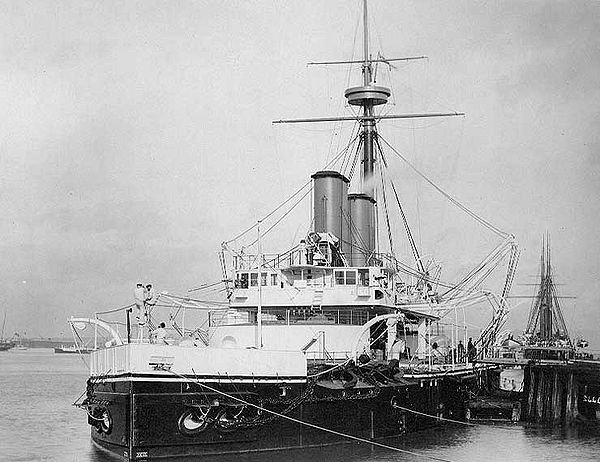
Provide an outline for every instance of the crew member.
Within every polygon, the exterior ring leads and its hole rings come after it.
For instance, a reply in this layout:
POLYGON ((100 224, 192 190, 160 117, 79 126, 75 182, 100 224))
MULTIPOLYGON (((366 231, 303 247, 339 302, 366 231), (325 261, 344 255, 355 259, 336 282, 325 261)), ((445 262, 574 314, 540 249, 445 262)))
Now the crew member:
POLYGON ((157 296, 152 284, 147 284, 146 287, 146 294, 145 303, 147 308, 151 308, 155 306, 158 300, 158 296, 157 296))
POLYGON ((465 357, 465 348, 461 340, 460 339, 457 348, 458 358, 458 362, 460 362, 464 361, 465 357))
POLYGON ((146 296, 146 291, 142 283, 137 283, 136 287, 134 290, 134 297, 136 308, 136 312, 135 316, 139 327, 140 339, 142 336, 142 329, 145 324, 146 318, 145 304, 146 296))
POLYGON ((476 358, 477 352, 477 350, 475 346, 472 341, 472 337, 471 339, 470 337, 467 346, 467 354, 468 360, 469 362, 473 362, 476 358))
POLYGON ((151 339, 153 339, 155 344, 156 343, 163 344, 168 344, 167 339, 166 341, 167 333, 167 332, 165 328, 165 323, 161 322, 157 328, 151 332, 151 339))

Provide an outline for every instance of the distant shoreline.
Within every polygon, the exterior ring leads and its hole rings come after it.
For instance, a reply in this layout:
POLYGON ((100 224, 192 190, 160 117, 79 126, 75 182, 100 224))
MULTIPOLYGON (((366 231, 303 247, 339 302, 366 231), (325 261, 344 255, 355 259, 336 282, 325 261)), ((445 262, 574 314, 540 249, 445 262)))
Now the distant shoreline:
POLYGON ((22 338, 19 343, 29 348, 54 348, 64 346, 74 346, 75 344, 72 338, 58 338, 36 339, 30 339, 22 338))

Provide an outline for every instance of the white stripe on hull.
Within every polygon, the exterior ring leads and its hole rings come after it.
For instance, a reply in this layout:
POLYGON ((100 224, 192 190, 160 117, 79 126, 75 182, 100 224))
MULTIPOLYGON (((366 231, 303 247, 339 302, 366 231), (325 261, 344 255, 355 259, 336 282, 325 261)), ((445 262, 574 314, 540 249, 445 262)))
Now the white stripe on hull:
POLYGON ((268 384, 266 383, 275 384, 304 383, 307 382, 306 378, 278 379, 271 379, 249 378, 239 379, 191 377, 184 378, 176 377, 91 377, 101 379, 102 383, 117 382, 183 382, 188 383, 192 382, 211 383, 218 383, 229 384, 233 383, 268 384))

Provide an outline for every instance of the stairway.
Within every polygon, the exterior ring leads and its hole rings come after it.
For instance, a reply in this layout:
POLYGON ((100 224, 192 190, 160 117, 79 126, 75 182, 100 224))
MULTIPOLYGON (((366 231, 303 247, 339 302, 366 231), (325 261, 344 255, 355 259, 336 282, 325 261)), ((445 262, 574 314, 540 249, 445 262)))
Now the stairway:
POLYGON ((322 305, 324 289, 323 286, 316 286, 315 288, 314 286, 314 291, 313 298, 311 306, 311 312, 316 313, 321 313, 322 311, 322 305))

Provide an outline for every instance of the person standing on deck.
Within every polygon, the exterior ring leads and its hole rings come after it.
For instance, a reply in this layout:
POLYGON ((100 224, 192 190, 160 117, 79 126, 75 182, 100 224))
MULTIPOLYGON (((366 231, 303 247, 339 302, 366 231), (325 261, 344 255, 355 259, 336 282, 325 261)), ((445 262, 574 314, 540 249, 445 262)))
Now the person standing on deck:
POLYGON ((134 290, 134 297, 136 308, 136 319, 138 324, 139 336, 140 341, 143 336, 143 327, 146 321, 146 311, 145 307, 146 295, 146 290, 142 283, 137 283, 136 287, 134 290))
POLYGON ((459 340, 458 347, 457 345, 458 361, 459 363, 464 361, 465 359, 465 348, 462 342, 462 340, 459 340))
POLYGON ((167 336, 167 332, 165 328, 165 324, 166 323, 162 322, 157 326, 159 327, 152 331, 151 336, 151 340, 152 342, 152 338, 154 343, 163 344, 168 344, 167 339, 166 341, 167 336))
POLYGON ((476 348, 472 341, 472 337, 471 339, 470 337, 467 346, 467 354, 468 360, 469 362, 473 362, 475 360, 476 356, 476 348))
POLYGON ((146 287, 146 296, 145 300, 146 310, 149 315, 152 309, 156 304, 158 300, 158 298, 152 284, 147 284, 146 287))

